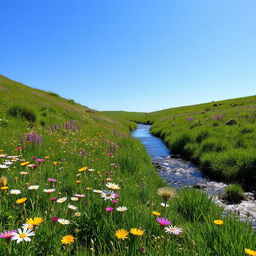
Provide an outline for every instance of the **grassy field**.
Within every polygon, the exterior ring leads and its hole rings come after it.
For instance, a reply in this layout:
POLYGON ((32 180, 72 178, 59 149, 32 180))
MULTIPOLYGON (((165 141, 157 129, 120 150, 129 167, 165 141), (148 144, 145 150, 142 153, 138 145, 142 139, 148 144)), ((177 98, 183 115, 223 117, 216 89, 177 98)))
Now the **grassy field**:
POLYGON ((200 191, 185 189, 176 193, 171 189, 158 189, 166 186, 151 164, 151 160, 140 143, 136 140, 130 137, 130 131, 136 127, 134 123, 98 112, 77 104, 73 101, 64 99, 54 93, 34 89, 0 76, 0 169, 1 173, 0 228, 0 255, 40 256, 85 255, 113 256, 132 255, 223 255, 239 256, 245 254, 245 248, 256 249, 256 235, 252 231, 250 225, 242 223, 232 216, 222 217, 222 209, 214 204, 211 199, 200 191), (224 222, 214 221, 220 219, 224 222))
POLYGON ((179 154, 185 158, 191 160, 200 166, 203 171, 208 175, 215 178, 230 182, 238 182, 242 184, 255 183, 256 177, 256 96, 241 98, 202 104, 168 109, 150 113, 142 113, 110 112, 106 114, 120 118, 124 118, 138 122, 153 124, 151 128, 151 133, 162 138, 170 149, 173 154, 179 154))

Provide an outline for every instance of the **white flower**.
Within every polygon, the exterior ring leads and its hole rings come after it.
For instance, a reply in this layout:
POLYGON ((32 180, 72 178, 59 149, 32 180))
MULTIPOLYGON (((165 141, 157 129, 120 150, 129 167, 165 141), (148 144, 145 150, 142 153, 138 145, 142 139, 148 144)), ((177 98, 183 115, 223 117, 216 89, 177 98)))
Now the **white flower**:
POLYGON ((170 206, 169 204, 165 203, 164 203, 159 204, 163 207, 167 207, 166 208, 170 206))
POLYGON ((38 190, 39 189, 39 185, 32 185, 27 188, 30 190, 38 190))
POLYGON ((120 188, 117 184, 111 183, 107 183, 106 186, 107 187, 113 190, 120 190, 120 188))
POLYGON ((127 207, 123 206, 121 207, 119 207, 115 209, 119 212, 123 212, 127 210, 127 207))
POLYGON ((24 228, 30 229, 33 229, 33 224, 26 224, 28 223, 24 224, 21 226, 24 228))
POLYGON ((56 190, 53 188, 51 189, 44 189, 43 192, 50 193, 54 192, 56 190))
POLYGON ((100 190, 93 190, 94 193, 98 193, 100 194, 104 191, 100 190))
POLYGON ((56 200, 58 201, 55 202, 59 203, 62 203, 66 201, 67 199, 67 197, 63 197, 56 200))
POLYGON ((14 233, 13 232, 13 237, 10 239, 15 240, 17 240, 17 243, 20 243, 22 241, 30 242, 31 240, 32 239, 28 237, 30 236, 34 236, 35 234, 32 229, 27 229, 26 226, 23 230, 19 229, 18 228, 18 232, 14 233))
POLYGON ((5 161, 4 164, 7 165, 12 165, 14 163, 10 161, 5 161))
POLYGON ((71 224, 70 223, 68 220, 64 219, 58 219, 58 222, 63 225, 71 224))
POLYGON ((2 164, 0 164, 0 168, 3 169, 7 169, 9 166, 2 164))
POLYGON ((88 169, 89 172, 94 172, 94 169, 88 169))
POLYGON ((10 189, 10 194, 15 194, 16 195, 21 194, 21 190, 16 189, 12 189, 11 191, 10 189))
POLYGON ((103 200, 111 200, 115 199, 115 194, 112 192, 108 191, 104 191, 101 193, 101 197, 105 199, 103 200))
POLYGON ((4 158, 7 157, 7 154, 0 154, 0 158, 4 158))
POLYGON ((84 194, 75 194, 75 197, 82 198, 86 197, 85 196, 84 194))
POLYGON ((165 229, 166 233, 175 234, 173 235, 178 235, 182 233, 182 228, 179 228, 175 226, 171 226, 163 228, 165 229))
POLYGON ((77 197, 71 197, 71 199, 70 197, 71 201, 78 201, 80 199, 77 197))
POLYGON ((76 212, 75 215, 76 217, 80 217, 81 215, 81 213, 80 212, 76 212))
POLYGON ((68 208, 72 210, 77 210, 79 208, 73 205, 70 204, 69 203, 68 208))

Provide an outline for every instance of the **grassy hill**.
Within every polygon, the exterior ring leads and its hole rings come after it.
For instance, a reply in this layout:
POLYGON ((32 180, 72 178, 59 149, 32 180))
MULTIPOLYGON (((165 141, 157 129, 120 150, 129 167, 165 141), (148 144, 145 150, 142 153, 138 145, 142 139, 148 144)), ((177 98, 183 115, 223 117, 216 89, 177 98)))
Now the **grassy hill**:
POLYGON ((138 122, 153 124, 151 129, 151 133, 162 138, 174 154, 179 154, 186 158, 191 160, 200 165, 201 169, 209 176, 231 182, 250 183, 255 183, 256 177, 256 95, 248 97, 219 101, 196 105, 173 108, 149 113, 113 113, 109 112, 108 115, 124 118, 138 122))
POLYGON ((203 193, 199 191, 188 189, 176 192, 169 188, 157 190, 166 185, 152 166, 151 161, 140 142, 130 137, 130 130, 135 127, 135 123, 107 114, 98 112, 61 97, 54 93, 41 91, 0 76, 0 198, 0 255, 59 256, 74 255, 83 256, 90 255, 95 256, 162 255, 183 255, 201 256, 220 255, 243 256, 245 248, 256 248, 255 232, 252 233, 250 223, 244 224, 232 216, 222 217, 222 209, 203 193), (163 223, 167 220, 155 219, 160 216, 173 222, 169 225, 181 227, 174 235, 171 228, 164 229, 163 223), (216 219, 222 219, 224 223, 219 225, 216 219), (169 203, 170 207, 164 207, 160 204, 169 203))

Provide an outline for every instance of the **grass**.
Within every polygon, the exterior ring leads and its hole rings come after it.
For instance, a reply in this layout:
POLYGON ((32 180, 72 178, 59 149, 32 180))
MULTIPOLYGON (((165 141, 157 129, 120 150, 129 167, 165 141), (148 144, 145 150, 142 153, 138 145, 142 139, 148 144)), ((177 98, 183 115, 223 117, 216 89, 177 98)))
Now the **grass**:
POLYGON ((134 123, 91 110, 74 102, 70 102, 58 96, 22 85, 4 77, 0 77, 1 93, 0 112, 3 123, 0 127, 0 157, 1 170, 0 231, 15 230, 22 227, 28 218, 40 217, 44 219, 40 225, 32 227, 35 233, 30 242, 18 242, 0 237, 1 255, 57 256, 68 255, 103 255, 117 256, 146 254, 144 255, 244 255, 244 248, 256 249, 256 240, 249 224, 242 223, 233 216, 222 217, 222 208, 214 204, 204 193, 186 188, 178 192, 178 196, 166 202, 171 206, 167 208, 160 206, 161 198, 157 193, 158 189, 167 185, 155 171, 145 150, 138 141, 130 137, 130 131, 136 127, 134 123), (184 232, 178 236, 166 233, 152 214, 152 210, 160 212, 162 217, 171 220, 172 224, 182 228, 184 232), (12 106, 13 98, 17 104, 33 111, 38 118, 33 123, 21 117, 9 115, 7 110, 12 106), (103 199, 97 190, 106 190, 109 182, 119 185, 117 202, 103 199), (135 236, 129 233, 128 238, 123 240, 116 237, 115 232, 120 229, 130 230, 132 228, 139 228, 145 231, 142 236, 135 236), (75 238, 73 243, 64 246, 61 241, 65 235, 71 235, 75 238), (64 225, 52 220, 53 217, 67 219, 71 224, 64 225), (222 226, 216 226, 213 221, 220 218, 225 222, 222 226), (17 198, 28 198, 24 204, 16 204, 17 198), (119 212, 115 209, 121 206, 127 207, 127 211, 119 212), (14 189, 22 190, 20 195, 10 193, 14 189), (65 202, 59 203, 54 199, 67 198, 65 202), (43 189, 56 189, 48 195, 43 189), (75 193, 84 195, 81 199, 74 198, 75 193), (38 185, 39 189, 31 190, 30 185, 38 185), (107 212, 105 207, 113 207, 113 212, 107 212), (56 182, 48 181, 49 177, 58 181, 56 182), (67 205, 78 207, 72 210, 67 205), (8 158, 5 154, 18 157, 8 158), (9 168, 2 168, 7 164, 9 168), (42 119, 46 125, 41 124, 42 119))

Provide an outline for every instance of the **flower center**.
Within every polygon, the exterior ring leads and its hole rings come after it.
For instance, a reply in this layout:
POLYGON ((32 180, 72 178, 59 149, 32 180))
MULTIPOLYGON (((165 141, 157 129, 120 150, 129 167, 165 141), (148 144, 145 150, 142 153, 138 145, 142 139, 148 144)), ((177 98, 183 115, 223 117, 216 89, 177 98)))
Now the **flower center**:
POLYGON ((19 234, 20 239, 21 238, 23 238, 27 237, 27 234, 26 233, 23 233, 19 234))

